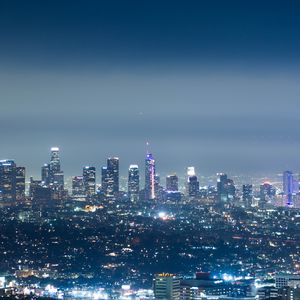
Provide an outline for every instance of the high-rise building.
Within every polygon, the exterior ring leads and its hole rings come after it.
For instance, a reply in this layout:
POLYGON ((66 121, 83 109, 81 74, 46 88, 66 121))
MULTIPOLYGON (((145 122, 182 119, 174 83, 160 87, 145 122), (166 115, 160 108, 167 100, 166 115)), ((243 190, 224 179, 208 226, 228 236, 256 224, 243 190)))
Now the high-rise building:
POLYGON ((145 161, 145 199, 151 199, 151 200, 155 199, 155 160, 152 154, 151 153, 147 153, 145 161))
POLYGON ((118 196, 119 190, 119 158, 115 157, 111 158, 107 158, 107 165, 106 167, 102 167, 102 191, 104 195, 105 198, 109 198, 110 199, 115 198, 118 196))
POLYGON ((226 174, 222 173, 218 173, 219 177, 217 181, 217 187, 218 197, 219 201, 223 202, 227 202, 228 200, 232 200, 235 196, 236 189, 235 188, 233 180, 228 178, 226 174))
POLYGON ((44 164, 41 169, 41 174, 42 184, 45 186, 49 186, 50 182, 50 164, 44 164))
POLYGON ((243 201, 245 205, 245 207, 251 207, 252 203, 253 195, 253 188, 252 184, 244 184, 242 190, 243 188, 243 194, 242 198, 243 196, 243 201))
POLYGON ((1 160, 0 163, 0 188, 2 201, 7 202, 14 202, 16 199, 16 165, 14 161, 12 160, 1 160))
POLYGON ((60 172, 57 172, 53 174, 53 177, 52 186, 54 189, 55 190, 60 190, 60 191, 64 189, 64 174, 61 170, 60 172))
POLYGON ((131 165, 129 166, 128 175, 128 196, 130 200, 134 202, 138 200, 139 198, 139 170, 138 165, 131 165))
POLYGON ((72 195, 76 197, 83 197, 85 194, 85 190, 83 176, 73 176, 72 179, 72 195))
POLYGON ((25 167, 16 167, 16 199, 17 201, 21 201, 25 199, 25 167))
POLYGON ((166 178, 166 190, 169 191, 178 191, 178 176, 175 174, 171 175, 168 175, 166 178))
POLYGON ((53 190, 58 190, 60 191, 64 189, 64 176, 63 171, 61 171, 60 159, 59 152, 59 148, 57 147, 52 147, 51 150, 51 155, 49 171, 49 178, 50 184, 53 190))
POLYGON ((83 168, 83 182, 84 186, 85 194, 87 197, 91 197, 91 196, 95 195, 96 191, 96 168, 94 167, 87 166, 83 168))
POLYGON ((114 196, 117 196, 119 192, 119 158, 115 157, 113 157, 107 159, 107 167, 111 181, 112 185, 112 189, 114 196))
POLYGON ((197 178, 197 176, 193 175, 195 176, 189 176, 188 179, 188 193, 189 197, 197 197, 199 194, 199 182, 197 178))
POLYGON ((59 148, 57 147, 52 147, 51 150, 50 168, 51 173, 54 174, 52 173, 60 172, 61 168, 60 165, 59 148))
POLYGON ((107 167, 106 166, 101 168, 101 189, 105 197, 108 197, 108 183, 109 185, 108 178, 109 178, 108 175, 107 167))
POLYGON ((162 274, 158 274, 155 276, 154 283, 154 291, 155 299, 162 300, 179 300, 180 298, 180 284, 181 278, 173 274, 163 273, 162 274))
POLYGON ((286 203, 288 206, 292 206, 293 204, 293 196, 297 193, 299 192, 299 184, 297 180, 295 180, 295 179, 292 172, 290 171, 285 171, 283 174, 283 191, 286 198, 286 203))
POLYGON ((268 182, 264 182, 261 186, 260 184, 260 201, 263 202, 267 202, 268 199, 272 199, 276 194, 276 190, 274 186, 268 182))
POLYGON ((42 181, 40 180, 34 180, 33 177, 30 177, 29 190, 29 195, 32 200, 33 196, 34 198, 35 192, 37 188, 42 186, 42 181))

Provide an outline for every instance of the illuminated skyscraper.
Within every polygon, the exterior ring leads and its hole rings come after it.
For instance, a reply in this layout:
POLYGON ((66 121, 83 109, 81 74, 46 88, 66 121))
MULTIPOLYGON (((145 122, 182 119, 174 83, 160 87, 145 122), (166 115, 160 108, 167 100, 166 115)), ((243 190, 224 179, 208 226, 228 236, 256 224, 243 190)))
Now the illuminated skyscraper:
POLYGON ((63 171, 61 171, 60 161, 59 152, 59 148, 57 147, 52 147, 51 150, 51 157, 49 170, 49 174, 50 184, 53 190, 63 190, 64 188, 64 176, 63 171))
POLYGON ((178 176, 175 174, 171 175, 168 175, 166 178, 166 190, 169 191, 178 191, 178 176))
POLYGON ((145 199, 155 199, 155 161, 153 155, 150 153, 148 153, 145 160, 145 199))
POLYGON ((14 202, 16 199, 16 165, 14 161, 12 160, 1 160, 0 163, 0 188, 2 201, 7 202, 14 202))
POLYGON ((219 177, 217 181, 217 187, 218 197, 219 201, 224 202, 228 202, 226 201, 231 200, 235 197, 235 193, 236 191, 235 186, 233 180, 228 178, 226 174, 222 173, 218 173, 219 177))
POLYGON ((119 158, 115 157, 111 158, 107 158, 107 165, 106 167, 102 167, 102 189, 103 193, 106 198, 115 198, 118 196, 119 190, 119 158))
POLYGON ((83 176, 73 176, 72 179, 72 195, 75 196, 81 196, 81 197, 85 195, 85 190, 83 176))
POLYGON ((25 199, 25 167, 16 167, 16 199, 17 201, 21 201, 25 199))
POLYGON ((285 171, 283 174, 283 191, 286 198, 286 203, 288 206, 292 206, 293 204, 293 195, 294 195, 299 192, 299 183, 295 179, 292 172, 290 171, 285 171))
POLYGON ((253 188, 252 184, 246 184, 244 185, 243 186, 243 200, 245 207, 251 207, 252 203, 253 195, 253 188))
POLYGON ((261 185, 260 186, 260 196, 259 207, 261 208, 265 208, 267 202, 275 197, 276 193, 276 191, 275 187, 274 187, 268 182, 266 182, 261 185))
POLYGON ((188 179, 188 193, 189 197, 197 197, 199 194, 199 182, 197 178, 197 176, 193 175, 195 176, 190 176, 188 179))
POLYGON ((138 165, 131 165, 129 166, 128 175, 128 195, 130 200, 135 202, 136 201, 139 199, 139 172, 138 165))
POLYGON ((45 186, 49 186, 50 182, 50 165, 48 164, 44 164, 41 169, 41 174, 42 184, 45 186))
POLYGON ((96 171, 95 167, 91 167, 87 166, 83 168, 83 182, 84 186, 85 194, 87 197, 91 197, 91 196, 95 195, 96 191, 96 171))
POLYGON ((52 147, 51 149, 51 153, 50 168, 51 174, 60 172, 60 165, 59 148, 57 147, 52 147))
POLYGON ((112 189, 114 196, 117 196, 119 192, 119 158, 115 157, 113 157, 107 159, 107 168, 109 172, 109 175, 111 179, 112 185, 112 189))

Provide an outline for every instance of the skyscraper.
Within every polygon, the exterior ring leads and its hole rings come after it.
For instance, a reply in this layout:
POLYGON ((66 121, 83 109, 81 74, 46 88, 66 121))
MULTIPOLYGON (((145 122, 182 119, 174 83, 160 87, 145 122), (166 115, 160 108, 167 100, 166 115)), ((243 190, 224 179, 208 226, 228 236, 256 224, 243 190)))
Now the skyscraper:
POLYGON ((134 202, 138 200, 139 198, 139 170, 138 165, 131 165, 129 166, 128 175, 128 195, 130 200, 134 202))
POLYGON ((187 178, 186 185, 185 190, 186 188, 186 194, 190 197, 195 197, 199 196, 199 183, 198 179, 196 175, 195 167, 191 166, 187 168, 187 178))
POLYGON ((7 202, 14 202, 16 199, 16 165, 14 161, 12 160, 1 160, 0 163, 0 188, 2 201, 7 202))
POLYGON ((261 185, 260 186, 260 196, 259 207, 261 208, 265 208, 267 201, 275 197, 276 193, 276 191, 275 187, 274 187, 268 182, 266 182, 261 185))
POLYGON ((151 199, 151 200, 155 199, 155 161, 153 156, 151 153, 147 153, 145 161, 145 199, 151 199))
POLYGON ((72 179, 72 195, 76 197, 77 196, 81 196, 81 197, 85 195, 85 190, 83 176, 73 176, 72 179))
POLYGON ((243 188, 243 197, 242 195, 243 199, 243 200, 245 207, 251 207, 252 203, 253 195, 253 188, 252 184, 244 184, 242 190, 243 188))
POLYGON ((292 206, 293 204, 293 195, 294 195, 299 192, 299 186, 298 182, 294 179, 293 173, 290 171, 285 171, 283 174, 283 191, 286 198, 286 203, 288 206, 292 206))
POLYGON ((25 199, 25 167, 16 167, 16 199, 17 201, 21 201, 25 199))
POLYGON ((64 176, 63 171, 61 171, 60 161, 59 152, 59 148, 57 147, 52 147, 51 150, 51 155, 49 171, 49 178, 50 184, 53 190, 58 190, 60 191, 64 189, 64 176))
POLYGON ((87 197, 92 197, 96 192, 96 168, 94 167, 87 166, 83 168, 83 182, 84 186, 85 194, 87 197))
POLYGON ((195 176, 189 176, 188 179, 188 193, 189 197, 197 197, 199 194, 199 182, 197 178, 197 176, 193 175, 195 176))
POLYGON ((61 167, 60 166, 59 148, 57 147, 52 147, 51 150, 50 168, 51 174, 52 174, 60 172, 61 167))
POLYGON ((105 197, 108 198, 115 198, 118 196, 119 190, 119 158, 115 157, 111 158, 107 158, 107 165, 106 167, 102 167, 102 181, 101 179, 102 185, 102 191, 105 197))
POLYGON ((178 176, 175 174, 171 175, 168 175, 166 178, 166 190, 169 191, 178 191, 178 176))
POLYGON ((49 186, 50 182, 50 164, 44 164, 41 169, 41 174, 42 184, 45 186, 49 186))
POLYGON ((111 179, 112 184, 112 188, 114 196, 117 196, 119 192, 119 158, 117 157, 107 158, 107 168, 109 172, 109 175, 111 179))
POLYGON ((218 173, 219 177, 217 181, 217 186, 218 200, 222 202, 228 202, 226 201, 231 200, 235 197, 235 193, 236 191, 235 186, 233 180, 228 178, 227 175, 223 173, 218 173))

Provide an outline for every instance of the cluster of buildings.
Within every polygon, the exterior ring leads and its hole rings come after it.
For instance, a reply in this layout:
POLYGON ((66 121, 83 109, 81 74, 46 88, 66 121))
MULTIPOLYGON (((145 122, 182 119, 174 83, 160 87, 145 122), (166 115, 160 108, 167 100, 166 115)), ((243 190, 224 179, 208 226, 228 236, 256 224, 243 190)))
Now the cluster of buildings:
POLYGON ((239 191, 232 179, 223 173, 219 173, 216 186, 201 187, 194 167, 188 167, 185 177, 185 191, 179 190, 179 177, 175 174, 167 175, 165 187, 161 185, 160 178, 156 171, 155 159, 151 153, 147 153, 145 161, 144 185, 141 189, 140 168, 135 164, 130 165, 128 171, 128 186, 127 191, 120 190, 119 158, 113 157, 107 159, 107 164, 101 168, 101 184, 96 184, 96 166, 83 166, 82 174, 72 177, 72 191, 65 190, 64 173, 61 168, 59 148, 54 146, 51 150, 50 162, 43 165, 41 169, 41 179, 30 178, 28 195, 25 194, 25 167, 17 166, 13 160, 0 160, 0 199, 2 204, 8 205, 24 201, 31 201, 33 205, 52 205, 54 200, 65 200, 71 198, 77 200, 105 200, 112 201, 122 198, 126 198, 133 202, 140 200, 160 200, 177 202, 183 199, 206 199, 219 202, 225 205, 231 202, 239 203, 245 207, 258 206, 263 208, 269 203, 280 197, 281 204, 291 207, 299 202, 299 182, 291 171, 284 171, 282 189, 279 193, 274 186, 268 182, 261 184, 258 192, 253 190, 253 184, 244 184, 239 191))
POLYGON ((155 299, 162 300, 187 300, 222 299, 231 300, 233 299, 252 300, 256 299, 261 300, 300 300, 300 274, 276 274, 274 283, 274 280, 262 282, 253 278, 242 278, 227 280, 212 278, 209 273, 197 272, 193 278, 183 278, 175 274, 166 273, 156 274, 154 281, 154 293, 155 299))

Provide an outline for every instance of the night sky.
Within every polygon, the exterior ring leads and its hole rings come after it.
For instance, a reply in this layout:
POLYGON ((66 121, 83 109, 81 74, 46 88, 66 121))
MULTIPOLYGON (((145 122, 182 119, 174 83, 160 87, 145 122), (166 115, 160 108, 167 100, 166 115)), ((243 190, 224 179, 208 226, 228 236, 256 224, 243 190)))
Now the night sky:
POLYGON ((49 148, 58 145, 61 149, 62 166, 68 176, 80 174, 83 165, 94 165, 99 169, 108 156, 119 156, 123 175, 131 162, 143 166, 147 140, 157 161, 158 172, 164 174, 172 172, 182 173, 189 164, 196 166, 198 173, 206 175, 222 171, 232 174, 248 174, 276 172, 291 169, 297 172, 300 167, 300 128, 299 124, 300 78, 300 1, 267 0, 251 1, 111 1, 63 1, 26 1, 0 0, 0 7, 0 158, 14 158, 18 164, 28 166, 28 175, 39 175, 41 165, 49 160, 49 148))

